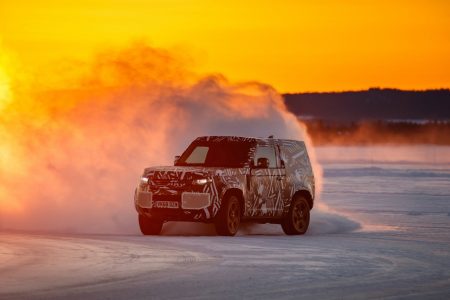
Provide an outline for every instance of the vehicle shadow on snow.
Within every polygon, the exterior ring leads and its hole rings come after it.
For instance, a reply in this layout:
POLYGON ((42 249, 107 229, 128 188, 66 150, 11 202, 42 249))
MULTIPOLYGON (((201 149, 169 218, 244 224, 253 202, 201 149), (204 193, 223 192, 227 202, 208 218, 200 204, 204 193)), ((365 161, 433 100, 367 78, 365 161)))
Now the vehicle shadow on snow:
MULTIPOLYGON (((361 228, 361 224, 342 215, 332 213, 324 212, 320 210, 313 210, 311 214, 311 222, 306 235, 312 235, 335 234, 352 232, 361 228)), ((169 222, 164 224, 161 235, 166 236, 215 236, 217 235, 213 224, 181 222, 169 222)), ((236 236, 259 235, 273 236, 284 235, 281 226, 277 224, 266 224, 242 223, 236 236)))

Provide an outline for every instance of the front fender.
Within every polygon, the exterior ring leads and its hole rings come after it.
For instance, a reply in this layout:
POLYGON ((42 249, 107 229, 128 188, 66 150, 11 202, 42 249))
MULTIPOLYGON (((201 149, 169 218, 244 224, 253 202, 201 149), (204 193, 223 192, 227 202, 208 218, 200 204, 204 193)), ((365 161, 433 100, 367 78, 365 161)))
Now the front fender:
POLYGON ((215 176, 215 185, 217 192, 218 197, 213 202, 213 210, 212 212, 213 216, 216 216, 222 205, 222 202, 226 193, 233 190, 240 190, 245 198, 246 186, 246 173, 241 170, 243 169, 237 169, 235 170, 226 170, 219 172, 215 176))

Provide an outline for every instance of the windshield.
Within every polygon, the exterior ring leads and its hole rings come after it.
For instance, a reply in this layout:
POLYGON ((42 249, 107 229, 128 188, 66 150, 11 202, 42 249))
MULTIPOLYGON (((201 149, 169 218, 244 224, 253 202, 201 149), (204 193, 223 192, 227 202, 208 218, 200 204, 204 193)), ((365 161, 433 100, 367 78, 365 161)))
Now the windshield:
POLYGON ((187 148, 175 165, 178 166, 194 166, 217 167, 242 167, 249 162, 249 155, 250 149, 253 143, 249 142, 235 141, 226 141, 209 141, 205 142, 195 141, 187 148))

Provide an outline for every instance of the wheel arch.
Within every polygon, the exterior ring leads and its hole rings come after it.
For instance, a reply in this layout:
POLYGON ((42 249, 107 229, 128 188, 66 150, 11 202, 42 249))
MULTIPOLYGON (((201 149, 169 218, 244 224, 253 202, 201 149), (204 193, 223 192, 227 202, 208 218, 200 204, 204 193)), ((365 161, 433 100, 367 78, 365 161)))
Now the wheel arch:
POLYGON ((239 202, 240 208, 241 217, 243 216, 244 212, 244 208, 245 203, 244 199, 243 192, 241 189, 237 188, 230 188, 228 189, 227 189, 222 197, 221 205, 222 207, 222 202, 230 196, 234 195, 235 196, 237 197, 239 202))
POLYGON ((313 207, 314 203, 311 193, 307 190, 297 190, 292 197, 292 201, 295 197, 299 196, 303 196, 307 201, 309 205, 310 209, 310 211, 313 207))

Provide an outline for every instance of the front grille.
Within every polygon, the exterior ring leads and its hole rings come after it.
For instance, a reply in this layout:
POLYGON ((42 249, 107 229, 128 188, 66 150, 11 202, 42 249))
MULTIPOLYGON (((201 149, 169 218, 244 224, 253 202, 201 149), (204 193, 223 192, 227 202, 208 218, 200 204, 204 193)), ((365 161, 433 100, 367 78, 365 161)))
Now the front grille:
POLYGON ((150 183, 152 187, 166 187, 173 188, 177 189, 186 186, 186 183, 184 182, 179 181, 175 180, 170 180, 156 179, 152 179, 150 183))

